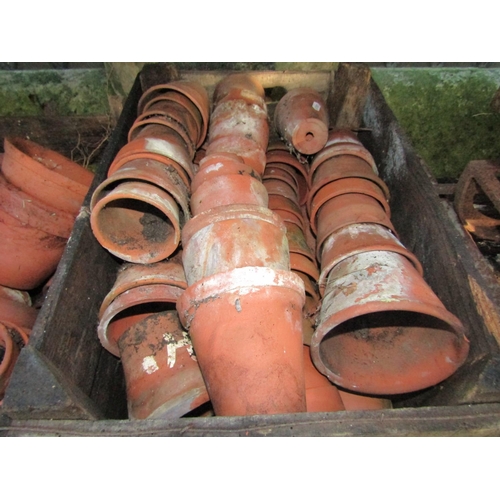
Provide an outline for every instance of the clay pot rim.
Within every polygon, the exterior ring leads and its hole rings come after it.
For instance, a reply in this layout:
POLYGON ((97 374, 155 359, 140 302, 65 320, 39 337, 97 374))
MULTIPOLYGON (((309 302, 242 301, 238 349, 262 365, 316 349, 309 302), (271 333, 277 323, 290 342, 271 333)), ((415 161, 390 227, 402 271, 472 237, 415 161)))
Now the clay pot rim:
POLYGON ((307 275, 316 283, 319 278, 320 274, 317 265, 309 258, 305 255, 293 252, 290 252, 290 267, 292 271, 298 271, 303 273, 307 275))
MULTIPOLYGON (((373 313, 384 312, 394 312, 399 311, 419 313, 442 321, 452 328, 454 334, 461 342, 460 349, 457 349, 457 365, 461 366, 466 359, 469 351, 469 341, 465 335, 463 326, 456 316, 444 308, 424 304, 418 301, 403 300, 395 302, 374 301, 363 305, 363 311, 357 313, 352 311, 359 310, 360 306, 356 305, 342 309, 328 317, 328 319, 318 325, 311 339, 311 354, 314 364, 318 370, 326 376, 335 384, 350 390, 377 395, 388 395, 392 393, 385 391, 367 390, 363 387, 349 383, 340 375, 328 369, 323 362, 319 353, 319 347, 324 337, 332 330, 346 321, 373 313)), ((398 387, 394 394, 401 394, 423 389, 430 386, 426 383, 425 387, 417 386, 410 386, 398 387)), ((456 371, 457 367, 450 364, 451 368, 449 373, 435 381, 435 385, 444 380, 456 371)), ((323 303, 328 297, 324 296, 323 303)))
POLYGON ((267 163, 262 179, 263 180, 277 179, 285 182, 292 187, 299 197, 299 184, 296 177, 295 173, 295 169, 287 164, 279 163, 267 163), (285 176, 280 176, 279 173, 280 171, 285 173, 285 176), (288 180, 290 177, 292 181, 292 185, 288 180), (275 175, 278 173, 278 176, 275 175))
POLYGON ((196 82, 187 80, 173 80, 165 84, 156 85, 151 87, 144 92, 141 97, 138 104, 138 113, 141 114, 143 112, 145 104, 151 99, 147 99, 147 97, 156 92, 162 93, 165 91, 175 91, 185 96, 190 99, 199 111, 202 118, 201 133, 196 146, 200 147, 203 143, 207 134, 209 121, 209 102, 208 95, 204 87, 200 84, 196 82))
POLYGON ((271 163, 282 163, 286 164, 299 171, 302 175, 306 181, 307 184, 310 188, 310 184, 308 170, 308 165, 303 164, 296 159, 293 155, 282 150, 275 150, 267 151, 266 156, 266 164, 271 163))
POLYGON ((137 287, 127 290, 115 298, 103 312, 99 319, 99 324, 97 330, 98 336, 102 346, 112 354, 119 358, 118 339, 113 339, 108 337, 108 327, 112 320, 120 313, 135 306, 143 304, 164 302, 165 303, 176 303, 183 292, 182 288, 169 285, 157 284, 137 287))
POLYGON ((241 219, 253 219, 258 220, 272 224, 278 227, 285 234, 286 228, 281 218, 275 214, 270 209, 256 205, 244 204, 230 205, 212 208, 204 212, 200 213, 188 221, 184 227, 182 233, 182 243, 185 248, 190 240, 197 232, 210 225, 228 220, 241 219))
POLYGON ((275 270, 265 267, 248 266, 209 276, 194 283, 183 292, 177 303, 177 308, 182 324, 188 329, 199 305, 212 299, 217 299, 223 294, 238 291, 242 294, 251 293, 256 290, 269 287, 287 288, 301 295, 305 302, 305 287, 301 278, 291 271, 275 270))
POLYGON ((178 246, 180 241, 180 234, 178 206, 174 199, 166 192, 158 188, 151 184, 147 185, 149 191, 153 191, 153 195, 149 192, 144 190, 145 183, 135 182, 123 182, 96 202, 90 216, 91 227, 94 235, 101 245, 114 255, 128 262, 143 264, 154 263, 167 258, 173 253, 178 246), (134 254, 123 252, 120 246, 114 244, 112 240, 102 231, 97 219, 101 211, 110 202, 123 199, 130 199, 137 200, 151 205, 163 213, 171 223, 173 228, 173 237, 171 242, 166 241, 161 245, 157 243, 158 252, 154 255, 152 246, 141 252, 133 252, 134 254), (125 189, 129 189, 125 198, 122 193, 125 189))
POLYGON ((328 147, 322 150, 314 156, 313 160, 311 163, 309 173, 310 184, 312 184, 314 173, 321 164, 330 159, 340 156, 349 155, 357 157, 365 161, 372 168, 375 175, 380 175, 374 159, 370 152, 363 146, 358 146, 352 143, 342 143, 341 145, 328 147))
POLYGON ((319 211, 324 204, 334 198, 346 194, 361 194, 372 197, 380 203, 387 215, 390 219, 391 214, 391 210, 384 193, 377 193, 377 188, 380 188, 379 184, 374 182, 370 179, 355 177, 343 177, 331 181, 323 185, 315 191, 311 191, 310 197, 308 200, 308 210, 310 227, 314 234, 317 234, 317 216, 319 211), (370 182, 375 186, 372 190, 368 185, 366 188, 363 181, 370 182), (344 185, 339 187, 339 183, 344 185))
MULTIPOLYGON (((300 222, 302 231, 305 231, 306 220, 303 215, 298 205, 294 201, 281 195, 269 194, 269 208, 273 211, 278 210, 290 213, 297 218, 300 222)), ((289 222, 296 223, 291 221, 289 222)))
POLYGON ((291 271, 295 273, 301 278, 304 283, 306 298, 309 297, 314 301, 319 302, 321 298, 315 287, 315 281, 311 279, 311 277, 302 271, 294 270, 291 271))
POLYGON ((293 187, 290 184, 283 180, 274 178, 264 179, 263 178, 262 183, 265 187, 269 195, 276 195, 285 197, 293 201, 296 205, 300 207, 300 205, 297 193, 293 187))

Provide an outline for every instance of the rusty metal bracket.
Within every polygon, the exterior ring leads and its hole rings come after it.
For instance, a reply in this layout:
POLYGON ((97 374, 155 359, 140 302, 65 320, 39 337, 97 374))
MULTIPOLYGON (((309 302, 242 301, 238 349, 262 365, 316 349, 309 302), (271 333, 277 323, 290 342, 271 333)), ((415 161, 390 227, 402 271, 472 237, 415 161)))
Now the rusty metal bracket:
POLYGON ((480 238, 500 242, 500 218, 496 218, 483 213, 478 209, 477 198, 478 195, 485 195, 491 203, 498 213, 500 213, 500 165, 494 163, 486 160, 475 160, 468 163, 461 175, 456 185, 454 201, 454 206, 459 218, 466 230, 480 238))

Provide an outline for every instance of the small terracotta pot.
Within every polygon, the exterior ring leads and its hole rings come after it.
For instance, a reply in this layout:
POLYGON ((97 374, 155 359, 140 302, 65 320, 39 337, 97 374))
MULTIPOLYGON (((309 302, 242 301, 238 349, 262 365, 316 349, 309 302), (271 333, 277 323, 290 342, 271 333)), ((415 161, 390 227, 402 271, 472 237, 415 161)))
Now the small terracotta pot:
POLYGON ((345 182, 356 182, 357 179, 370 181, 376 185, 384 194, 385 199, 389 201, 389 191, 387 186, 378 175, 373 172, 371 168, 365 161, 353 156, 346 155, 333 158, 326 161, 318 168, 315 170, 312 181, 311 188, 308 194, 307 201, 308 209, 310 213, 312 203, 318 192, 330 183, 342 180, 345 182))
POLYGON ((290 253, 290 269, 294 271, 299 271, 307 275, 315 282, 319 279, 319 272, 316 263, 307 257, 303 255, 296 253, 290 253))
POLYGON ((287 271, 277 271, 262 267, 245 267, 208 277, 189 287, 180 298, 177 307, 183 325, 189 329, 195 351, 216 415, 245 415, 304 412, 306 408, 302 346, 302 308, 304 304, 304 289, 302 281, 294 273, 287 271))
POLYGON ((269 128, 266 110, 254 104, 248 104, 242 100, 232 100, 220 103, 215 107, 210 119, 209 136, 211 142, 218 138, 229 136, 244 137, 252 140, 264 151, 266 150, 269 138, 269 128))
POLYGON ((215 106, 221 101, 226 98, 227 100, 236 98, 247 99, 255 99, 257 96, 263 102, 265 96, 265 92, 263 87, 259 80, 255 76, 248 73, 233 73, 223 78, 214 89, 213 100, 215 106))
POLYGON ((214 177, 205 181, 192 193, 191 200, 191 210, 195 216, 210 209, 218 207, 241 204, 252 205, 268 208, 268 192, 262 183, 258 180, 249 175, 233 174, 235 175, 222 175, 214 177))
POLYGON ((209 119, 209 102, 208 95, 204 87, 197 82, 180 80, 182 81, 172 81, 167 84, 157 85, 149 88, 141 97, 138 104, 138 115, 142 113, 146 104, 155 98, 171 91, 177 92, 189 98, 196 107, 200 113, 202 118, 201 134, 197 143, 197 148, 203 143, 207 134, 209 119))
POLYGON ((276 107, 274 118, 275 126, 278 133, 286 143, 292 144, 295 149, 301 153, 308 155, 315 154, 323 148, 327 141, 329 120, 328 113, 325 101, 319 93, 310 88, 298 88, 289 91, 283 96, 276 107))
POLYGON ((237 155, 227 153, 225 154, 205 156, 200 162, 198 171, 192 183, 192 192, 196 191, 201 184, 216 177, 223 175, 231 175, 235 174, 242 175, 250 175, 260 181, 260 176, 249 166, 244 163, 237 155))
POLYGON ((380 203, 388 217, 390 218, 391 214, 389 205, 385 194, 378 185, 366 179, 356 178, 342 178, 329 183, 325 185, 314 194, 309 211, 310 215, 309 221, 312 232, 317 233, 317 215, 320 208, 328 201, 337 196, 345 194, 362 194, 373 198, 380 203))
POLYGON ((209 142, 206 152, 207 155, 210 155, 222 153, 231 153, 240 156, 244 163, 251 166, 261 177, 264 171, 266 162, 266 156, 264 150, 254 141, 241 136, 236 136, 232 135, 218 138, 209 142))
POLYGON ((180 242, 180 228, 179 209, 177 204, 173 198, 163 190, 145 182, 123 182, 99 199, 93 207, 90 220, 93 233, 101 245, 114 255, 126 261, 145 264, 160 261, 170 256, 177 248, 180 242))
POLYGON ((13 288, 23 290, 30 290, 39 286, 55 271, 64 251, 67 239, 52 235, 26 225, 21 225, 19 221, 5 212, 0 208, 0 255, 0 284, 13 288))
POLYGON ((261 266, 276 270, 289 270, 290 266, 288 242, 286 236, 286 230, 281 220, 268 209, 252 205, 232 205, 211 209, 193 218, 187 223, 182 232, 183 257, 183 264, 188 284, 192 285, 202 279, 212 275, 238 268, 250 266, 261 266))
POLYGON ((303 255, 310 259, 311 261, 315 261, 315 254, 310 248, 306 241, 304 233, 297 225, 289 222, 285 222, 287 233, 287 237, 289 244, 289 248, 291 253, 298 253, 303 255))
POLYGON ((453 374, 464 363, 469 350, 469 344, 460 321, 446 309, 409 260, 405 257, 392 252, 366 252, 343 260, 331 271, 322 304, 317 328, 311 342, 312 359, 317 369, 337 385, 356 392, 379 395, 398 394, 420 390, 435 385, 453 374))
POLYGON ((318 212, 317 221, 317 259, 321 262, 322 248, 325 240, 333 233, 346 226, 351 224, 368 223, 379 224, 389 229, 395 234, 397 234, 384 208, 378 201, 371 197, 366 195, 353 193, 341 195, 331 199, 322 205, 318 212))
MULTIPOLYGON (((194 176, 193 165, 180 137, 173 134, 166 140, 159 138, 143 138, 137 139, 129 143, 122 147, 116 156, 108 170, 108 177, 112 174, 126 163, 135 159, 144 159, 148 158, 168 164, 174 162, 182 167, 185 173, 191 180, 194 176)), ((189 185, 189 181, 185 184, 189 185)))
POLYGON ((332 412, 345 410, 345 407, 337 388, 330 383, 328 379, 315 368, 311 360, 310 354, 310 350, 308 346, 303 346, 304 374, 305 380, 306 394, 307 412, 332 412))
POLYGON ((299 206, 292 200, 283 196, 273 194, 269 194, 269 198, 268 205, 271 210, 276 213, 280 214, 283 220, 289 222, 294 223, 298 223, 299 226, 303 231, 305 227, 305 219, 303 216, 299 206))
POLYGON ((410 261, 421 276, 423 276, 423 269, 421 264, 414 254, 405 248, 403 244, 386 228, 377 224, 351 224, 340 229, 336 232, 332 234, 326 239, 322 249, 321 260, 321 272, 318 284, 322 295, 326 284, 328 275, 333 268, 340 262, 345 259, 363 252, 378 251, 383 251, 394 252, 404 256, 410 261))
POLYGON ((166 134, 171 135, 172 132, 176 133, 182 140, 185 149, 191 161, 194 157, 195 151, 195 146, 188 130, 184 125, 167 116, 154 116, 146 119, 136 120, 129 131, 128 138, 129 142, 130 142, 136 139, 153 137, 167 139, 166 134))
POLYGON ((349 411, 370 410, 391 409, 392 407, 392 400, 370 396, 362 395, 341 390, 338 390, 339 393, 346 410, 349 411))
POLYGON ((57 209, 42 202, 25 193, 6 180, 4 176, 0 172, 0 205, 5 212, 18 220, 21 225, 26 225, 63 238, 69 238, 75 221, 74 215, 57 209))
MULTIPOLYGON (((274 214, 278 216, 283 222, 293 224, 297 226, 298 228, 302 230, 303 224, 303 219, 302 219, 294 213, 290 212, 286 210, 282 210, 278 208, 273 208, 272 210, 274 214)), ((276 206, 276 202, 270 199, 269 204, 273 203, 273 206, 276 206)))
POLYGON ((267 164, 263 175, 263 180, 278 180, 287 184, 293 189, 297 197, 299 196, 299 186, 294 169, 288 165, 281 163, 273 163, 271 164, 267 164))
POLYGON ((299 207, 299 202, 296 191, 287 183, 277 179, 268 179, 262 181, 269 195, 277 195, 282 196, 291 200, 299 207))
POLYGON ((21 138, 11 137, 4 140, 5 155, 2 164, 2 171, 6 179, 15 186, 31 196, 55 208, 72 214, 77 215, 94 177, 93 173, 57 153, 30 141, 21 138))

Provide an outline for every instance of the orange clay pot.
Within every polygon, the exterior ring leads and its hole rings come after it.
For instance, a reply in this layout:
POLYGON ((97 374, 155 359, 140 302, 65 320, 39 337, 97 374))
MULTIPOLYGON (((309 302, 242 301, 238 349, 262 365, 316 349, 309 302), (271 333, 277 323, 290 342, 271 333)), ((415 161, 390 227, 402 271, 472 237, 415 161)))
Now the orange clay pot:
POLYGON ((180 80, 182 81, 172 81, 168 83, 154 86, 145 91, 141 97, 138 104, 138 115, 142 113, 147 103, 164 94, 173 91, 180 93, 191 100, 198 110, 201 116, 201 132, 198 140, 196 146, 200 147, 203 143, 207 134, 209 119, 209 102, 208 95, 204 87, 197 82, 195 82, 180 80))
POLYGON ((211 142, 220 137, 232 136, 243 137, 253 140, 264 152, 267 148, 269 137, 269 128, 266 110, 254 104, 248 104, 243 100, 232 100, 220 103, 215 107, 210 119, 209 136, 211 142))
POLYGON ((469 344, 460 321, 446 309, 409 260, 404 256, 391 252, 378 251, 359 254, 341 261, 330 273, 315 333, 311 341, 312 358, 317 369, 337 385, 356 392, 378 395, 398 394, 420 390, 435 385, 453 374, 464 363, 469 350, 469 344))
POLYGON ((5 212, 18 220, 20 225, 26 225, 63 238, 69 238, 75 221, 74 215, 56 209, 26 194, 7 181, 4 176, 0 173, 0 205, 5 212))
POLYGON ((22 290, 30 290, 39 286, 55 271, 64 251, 67 239, 52 235, 38 229, 23 225, 15 218, 6 213, 0 208, 0 248, 0 284, 22 290))
POLYGON ((347 258, 363 252, 378 251, 385 251, 394 252, 404 256, 412 263, 419 274, 423 276, 423 272, 422 265, 413 253, 406 249, 402 243, 386 228, 377 224, 351 224, 340 229, 328 237, 323 245, 321 257, 321 272, 318 284, 322 295, 326 285, 327 279, 330 272, 338 263, 347 258))
POLYGON ((302 345, 302 308, 304 304, 304 287, 302 281, 290 271, 276 271, 263 267, 245 267, 211 276, 192 285, 184 293, 177 304, 181 322, 190 332, 196 354, 216 416, 230 416, 305 412, 306 408, 302 345))
POLYGON ((228 100, 236 98, 248 99, 253 102, 252 100, 261 99, 255 102, 264 102, 265 92, 263 87, 259 80, 255 76, 248 73, 233 73, 223 78, 217 85, 214 90, 213 99, 214 106, 223 100, 228 100))
POLYGON ((319 276, 318 268, 316 263, 307 257, 303 255, 296 253, 290 253, 290 269, 294 271, 298 271, 303 273, 310 277, 315 283, 318 280, 319 276))
POLYGON ((90 221, 94 235, 101 245, 114 255, 129 262, 146 264, 160 261, 170 256, 177 248, 180 242, 180 228, 179 207, 173 198, 163 190, 145 182, 123 182, 95 202, 92 209, 90 221))
POLYGON ((253 168, 261 177, 265 169, 266 157, 264 150, 254 141, 241 136, 232 135, 230 136, 224 136, 210 141, 207 147, 206 154, 211 155, 223 153, 231 153, 240 156, 243 162, 253 168))
POLYGON ((353 193, 341 195, 331 199, 322 205, 318 212, 317 221, 317 241, 316 245, 318 261, 321 261, 322 249, 325 240, 333 233, 350 224, 367 223, 379 224, 389 229, 394 233, 396 232, 384 208, 378 201, 371 197, 366 195, 353 193))
POLYGON ((311 261, 315 261, 315 255, 310 248, 306 241, 304 233, 297 225, 288 222, 284 222, 287 230, 287 240, 288 238, 290 252, 294 253, 298 253, 308 257, 311 261))
POLYGON ((197 215, 210 209, 218 207, 240 204, 253 205, 267 208, 268 204, 268 192, 262 183, 258 180, 249 175, 233 174, 235 175, 223 175, 217 176, 205 181, 192 193, 191 200, 191 208, 193 215, 197 215))
POLYGON ((25 193, 48 205, 76 216, 80 209, 94 176, 91 172, 61 155, 27 140, 19 138, 6 138, 4 142, 5 153, 2 164, 2 172, 7 180, 25 193))
POLYGON ((305 220, 299 206, 292 200, 283 196, 271 194, 269 194, 269 200, 268 205, 271 210, 281 216, 284 221, 297 224, 303 232, 306 224, 305 220))
MULTIPOLYGON (((168 136, 168 140, 153 137, 136 139, 122 147, 116 156, 108 170, 108 177, 112 174, 126 163, 136 159, 150 159, 164 163, 168 165, 179 165, 184 170, 184 174, 179 173, 185 180, 187 175, 190 180, 194 177, 193 165, 189 156, 187 153, 182 140, 178 135, 172 134, 168 136)), ((186 179, 184 184, 189 185, 190 181, 186 179)))
POLYGON ((299 207, 299 203, 296 191, 287 183, 277 179, 268 179, 263 181, 263 183, 269 195, 277 195, 282 196, 291 200, 299 207))
POLYGON ((288 165, 281 163, 274 163, 270 164, 267 164, 263 176, 262 180, 278 180, 285 183, 292 188, 298 199, 299 193, 299 185, 296 178, 294 169, 288 165))
POLYGON ((182 258, 188 284, 192 285, 202 279, 212 275, 238 268, 250 266, 261 266, 276 270, 290 270, 289 250, 285 227, 280 219, 267 209, 253 205, 232 205, 211 209, 191 219, 184 228, 182 234, 183 253, 182 258))
POLYGON ((346 410, 349 411, 370 410, 391 409, 392 407, 392 400, 357 394, 340 390, 339 393, 346 410))
POLYGON ((328 113, 325 101, 319 93, 310 88, 298 88, 289 91, 283 96, 276 107, 274 118, 275 126, 278 133, 286 143, 292 144, 295 149, 301 153, 308 155, 315 154, 323 148, 327 141, 329 120, 328 113))
POLYGON ((180 323, 176 311, 166 311, 158 313, 154 313, 139 321, 127 330, 120 338, 118 343, 125 376, 129 418, 134 419, 172 419, 179 418, 209 400, 209 398, 201 372, 195 357, 190 339, 180 323))
POLYGON ((345 410, 345 407, 337 388, 330 383, 328 379, 315 368, 311 360, 310 354, 310 350, 308 346, 303 346, 304 374, 305 380, 306 394, 307 412, 332 412, 345 410))

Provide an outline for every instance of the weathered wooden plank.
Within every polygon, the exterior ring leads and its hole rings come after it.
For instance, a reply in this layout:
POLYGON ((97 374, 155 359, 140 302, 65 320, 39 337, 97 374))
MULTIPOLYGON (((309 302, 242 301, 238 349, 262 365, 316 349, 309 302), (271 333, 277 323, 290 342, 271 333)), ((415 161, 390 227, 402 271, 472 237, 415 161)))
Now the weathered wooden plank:
POLYGON ((394 437, 399 436, 500 436, 500 405, 496 404, 451 407, 427 408, 412 408, 389 410, 305 414, 266 415, 243 417, 217 417, 180 419, 173 421, 145 420, 137 421, 114 421, 110 420, 88 421, 55 421, 37 420, 21 421, 17 420, 9 421, 0 419, 0 435, 13 436, 163 436, 234 436, 262 437, 267 436, 310 436, 333 437, 376 436, 394 437))

